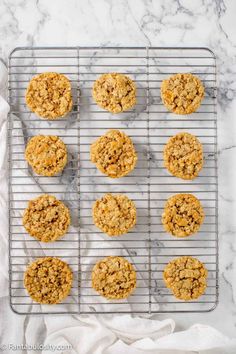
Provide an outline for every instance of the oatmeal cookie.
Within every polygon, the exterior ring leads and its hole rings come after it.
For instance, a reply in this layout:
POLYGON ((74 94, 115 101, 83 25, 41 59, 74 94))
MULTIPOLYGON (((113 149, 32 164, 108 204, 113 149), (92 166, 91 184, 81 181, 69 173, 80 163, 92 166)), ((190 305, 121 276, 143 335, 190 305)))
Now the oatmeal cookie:
POLYGON ((92 93, 93 97, 96 102, 100 107, 113 113, 119 113, 128 110, 133 107, 136 103, 136 87, 133 81, 129 77, 122 74, 114 73, 108 73, 100 76, 94 83, 92 93))
POLYGON ((200 202, 194 195, 190 194, 176 194, 168 199, 165 205, 164 211, 162 215, 162 222, 165 230, 175 236, 180 237, 184 237, 189 236, 197 232, 203 222, 204 218, 204 212, 202 206, 200 202))
POLYGON ((96 263, 93 268, 92 275, 92 285, 93 289, 97 291, 101 295, 108 299, 125 299, 133 292, 136 287, 136 272, 134 268, 125 258, 116 256, 109 256, 96 263))
POLYGON ((27 88, 25 99, 26 99, 26 103, 30 110, 40 117, 52 120, 65 116, 69 112, 71 111, 73 105, 72 98, 71 85, 69 80, 63 75, 58 73, 52 72, 47 72, 35 76, 32 78, 27 88))
POLYGON ((60 303, 63 299, 67 297, 71 289, 72 285, 73 278, 73 274, 69 266, 64 262, 58 258, 54 257, 43 257, 45 258, 40 258, 30 264, 27 268, 24 275, 24 285, 30 296, 33 300, 39 303, 44 304, 53 304, 60 303))
POLYGON ((63 170, 67 162, 67 150, 65 145, 59 137, 55 136, 49 136, 39 135, 31 138, 27 145, 25 152, 25 158, 26 160, 37 174, 45 176, 52 176, 63 170))
POLYGON ((106 134, 100 137, 91 145, 90 152, 90 156, 91 160, 101 172, 112 178, 118 178, 122 177, 126 175, 133 170, 136 164, 137 160, 137 155, 133 144, 131 139, 124 133, 118 130, 109 130, 106 134))
POLYGON ((162 81, 161 88, 161 95, 162 101, 168 110, 174 113, 183 115, 192 113, 196 111, 200 105, 202 100, 204 97, 204 87, 200 79, 190 73, 186 73, 184 74, 176 74, 172 76, 167 79, 162 81))
POLYGON ((191 180, 197 177, 199 173, 203 166, 203 149, 202 145, 199 140, 195 136, 185 132, 182 132, 170 138, 165 146, 164 151, 164 165, 169 171, 173 175, 180 178, 187 180, 191 180))
POLYGON ((56 199, 56 197, 50 195, 44 194, 28 202, 28 206, 25 210, 23 216, 23 225, 28 233, 40 241, 45 242, 51 242, 56 240, 62 236, 66 233, 69 227, 70 223, 70 216, 69 209, 60 201, 56 199))
POLYGON ((207 282, 206 280, 208 272, 202 262, 197 259, 190 256, 184 256, 174 259, 165 267, 163 275, 164 280, 167 287, 170 288, 176 298, 187 301, 196 299, 204 293, 207 286, 207 282))
POLYGON ((134 202, 124 195, 119 195, 105 194, 101 199, 96 201, 93 206, 93 220, 95 225, 110 236, 118 236, 127 233, 136 223, 136 208, 134 202))

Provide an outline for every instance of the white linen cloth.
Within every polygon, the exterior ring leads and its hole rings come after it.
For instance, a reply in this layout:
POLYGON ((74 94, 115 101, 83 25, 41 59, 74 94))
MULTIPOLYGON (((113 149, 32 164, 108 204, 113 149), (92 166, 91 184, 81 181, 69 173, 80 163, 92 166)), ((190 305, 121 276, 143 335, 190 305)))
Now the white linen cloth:
MULTIPOLYGON (((46 345, 64 346, 71 345, 73 349, 54 351, 54 353, 73 354, 140 354, 144 353, 157 354, 179 354, 194 353, 209 354, 236 353, 236 339, 230 339, 211 327, 200 324, 195 324, 186 331, 174 332, 175 324, 173 320, 169 319, 161 321, 127 315, 103 316, 99 315, 83 316, 46 316, 40 318, 32 316, 18 316, 11 311, 5 300, 8 295, 8 250, 7 175, 6 157, 7 115, 9 106, 3 97, 6 93, 6 81, 7 75, 5 65, 0 61, 0 98, 0 218, 1 222, 0 233, 0 307, 1 317, 0 330, 8 328, 10 333, 12 326, 18 328, 16 338, 7 339, 15 344, 23 343, 23 336, 25 342, 32 345, 40 343, 46 345)), ((47 349, 37 352, 45 354, 49 353, 47 349)))

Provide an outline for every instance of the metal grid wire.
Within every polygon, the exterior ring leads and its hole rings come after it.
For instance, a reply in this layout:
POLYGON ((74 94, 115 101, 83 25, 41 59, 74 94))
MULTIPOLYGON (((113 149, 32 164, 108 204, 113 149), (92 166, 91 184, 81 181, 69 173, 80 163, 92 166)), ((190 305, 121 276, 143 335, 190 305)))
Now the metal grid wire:
POLYGON ((10 291, 11 307, 18 313, 143 313, 168 312, 191 312, 210 311, 215 307, 218 300, 218 235, 217 178, 216 71, 215 58, 210 50, 203 48, 109 48, 82 47, 78 48, 19 48, 13 51, 9 59, 9 100, 11 107, 9 118, 9 183, 10 291), (53 255, 62 258, 71 265, 74 275, 74 282, 71 294, 63 303, 52 306, 35 304, 28 296, 23 286, 23 273, 28 262, 45 255, 53 255), (24 101, 24 94, 28 83, 34 74, 47 71, 63 72, 71 81, 73 87, 74 103, 73 111, 68 117, 54 122, 42 120, 28 111, 24 101), (22 214, 28 200, 43 192, 52 193, 68 205, 73 215, 73 222, 69 232, 64 238, 51 244, 40 243, 29 236, 22 226, 22 214), (100 173, 90 161, 89 154, 90 144, 110 128, 122 130, 131 137, 138 153, 138 164, 132 173, 120 179, 110 179, 100 173), (94 264, 107 255, 122 255, 133 264, 137 272, 137 289, 127 300, 117 301, 109 301, 99 296, 91 287, 91 271, 94 264), (173 258, 181 255, 193 255, 205 263, 209 273, 206 293, 196 301, 186 302, 176 300, 164 284, 162 277, 163 268, 173 258), (186 131, 198 136, 204 147, 205 165, 199 176, 194 181, 183 181, 170 175, 163 166, 162 154, 167 138, 181 131, 186 131), (136 203, 138 213, 137 224, 134 229, 127 234, 116 238, 110 238, 98 230, 93 224, 91 213, 91 207, 94 201, 107 192, 125 194, 136 203), (161 216, 166 199, 177 192, 191 192, 202 201, 206 217, 199 233, 186 239, 177 239, 164 232, 161 222, 161 216), (167 112, 160 99, 160 85, 162 80, 172 74, 180 72, 193 72, 203 81, 206 91, 206 96, 198 112, 185 116, 180 116, 167 112), (52 134, 60 136, 68 147, 70 154, 69 164, 61 175, 49 178, 36 176, 24 161, 24 149, 28 138, 37 134, 52 134), (102 74, 108 72, 117 72, 127 74, 136 82, 138 102, 134 109, 124 113, 113 115, 99 108, 94 102, 91 96, 92 83, 102 74))

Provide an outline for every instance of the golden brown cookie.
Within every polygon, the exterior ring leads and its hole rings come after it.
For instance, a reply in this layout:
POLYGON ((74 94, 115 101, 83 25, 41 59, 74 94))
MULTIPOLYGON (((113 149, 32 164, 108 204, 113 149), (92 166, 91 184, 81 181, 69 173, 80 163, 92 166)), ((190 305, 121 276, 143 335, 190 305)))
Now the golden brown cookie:
POLYGON ((26 98, 26 103, 30 110, 36 114, 40 117, 52 120, 65 116, 69 112, 71 111, 73 105, 72 98, 72 94, 70 81, 63 75, 58 73, 52 72, 46 72, 33 77, 28 85, 25 98, 26 98))
POLYGON ((92 275, 92 285, 93 289, 97 291, 101 295, 108 299, 125 299, 133 292, 136 287, 136 272, 134 268, 125 258, 116 256, 109 256, 96 263, 93 268, 92 275))
POLYGON ((65 145, 63 141, 59 137, 55 136, 49 136, 39 135, 31 138, 28 143, 25 152, 25 158, 30 165, 37 174, 45 176, 52 176, 63 170, 67 162, 67 150, 65 145))
POLYGON ((116 73, 108 73, 100 76, 94 83, 92 93, 93 97, 96 102, 100 107, 113 113, 119 113, 128 110, 133 107, 136 103, 136 87, 133 81, 127 76, 122 74, 116 73))
POLYGON ((166 285, 172 292, 175 297, 181 300, 185 300, 185 301, 197 299, 199 297, 204 293, 207 286, 207 282, 206 280, 208 272, 204 265, 197 259, 190 256, 183 256, 178 258, 174 259, 165 267, 163 275, 164 280, 166 285))
POLYGON ((27 268, 24 275, 24 285, 30 296, 33 300, 39 303, 44 304, 55 304, 60 303, 63 299, 67 297, 70 292, 72 285, 73 278, 73 274, 69 266, 64 262, 58 258, 54 257, 43 257, 45 258, 40 258, 30 264, 27 268))
POLYGON ((23 225, 28 233, 40 241, 45 242, 52 242, 63 236, 67 231, 69 227, 70 223, 70 215, 69 210, 61 201, 57 200, 55 196, 44 194, 28 202, 28 206, 25 210, 23 216, 23 225))
POLYGON ((162 81, 161 88, 161 95, 162 101, 168 110, 174 113, 183 115, 192 113, 196 111, 200 105, 202 100, 204 97, 204 87, 200 79, 190 73, 186 73, 184 74, 177 74, 173 75, 167 79, 162 81))
POLYGON ((202 145, 199 140, 195 136, 185 132, 176 135, 170 138, 164 148, 164 165, 169 171, 173 175, 180 178, 187 180, 191 180, 197 177, 199 173, 203 166, 203 149, 202 145))
POLYGON ((112 178, 118 178, 122 177, 126 175, 133 170, 136 164, 137 160, 137 155, 133 144, 131 139, 124 133, 118 130, 109 130, 106 134, 100 137, 91 145, 90 152, 90 156, 91 160, 101 172, 112 178))
POLYGON ((175 236, 180 237, 184 237, 189 236, 197 232, 202 224, 204 220, 204 211, 200 202, 194 195, 190 194, 176 194, 168 199, 165 205, 164 211, 162 215, 162 222, 165 230, 175 236))
POLYGON ((136 223, 136 208, 134 202, 124 195, 119 195, 105 194, 101 199, 96 201, 93 206, 93 220, 95 225, 110 236, 118 236, 127 233, 136 223))

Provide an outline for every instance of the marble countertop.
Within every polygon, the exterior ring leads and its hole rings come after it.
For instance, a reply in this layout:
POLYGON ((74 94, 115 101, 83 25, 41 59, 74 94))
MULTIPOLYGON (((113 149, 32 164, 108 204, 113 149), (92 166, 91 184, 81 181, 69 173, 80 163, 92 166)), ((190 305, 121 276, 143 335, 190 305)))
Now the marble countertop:
MULTIPOLYGON (((83 0, 51 0, 6 0, 0 2, 1 23, 0 28, 0 57, 6 63, 10 51, 17 46, 77 46, 86 46, 91 45, 100 46, 205 46, 211 48, 217 56, 218 78, 218 127, 219 135, 218 142, 219 178, 219 231, 220 269, 220 303, 213 312, 200 314, 178 314, 170 316, 176 321, 177 329, 184 329, 197 322, 211 325, 230 336, 235 336, 236 326, 236 221, 234 216, 236 211, 236 191, 235 187, 236 173, 236 157, 235 153, 236 141, 236 39, 235 22, 236 2, 232 0, 201 0, 197 1, 177 0, 162 0, 158 1, 146 0, 83 0)), ((15 326, 19 325, 19 334, 27 325, 28 319, 23 319, 12 313, 10 318, 15 321, 15 326)), ((2 319, 5 325, 3 337, 7 338, 10 328, 8 324, 8 318, 7 313, 2 319)), ((0 308, 3 309, 7 302, 6 296, 0 300, 0 308)), ((43 331, 44 322, 40 320, 38 332, 43 331)), ((163 319, 170 315, 155 315, 154 318, 163 319)))

